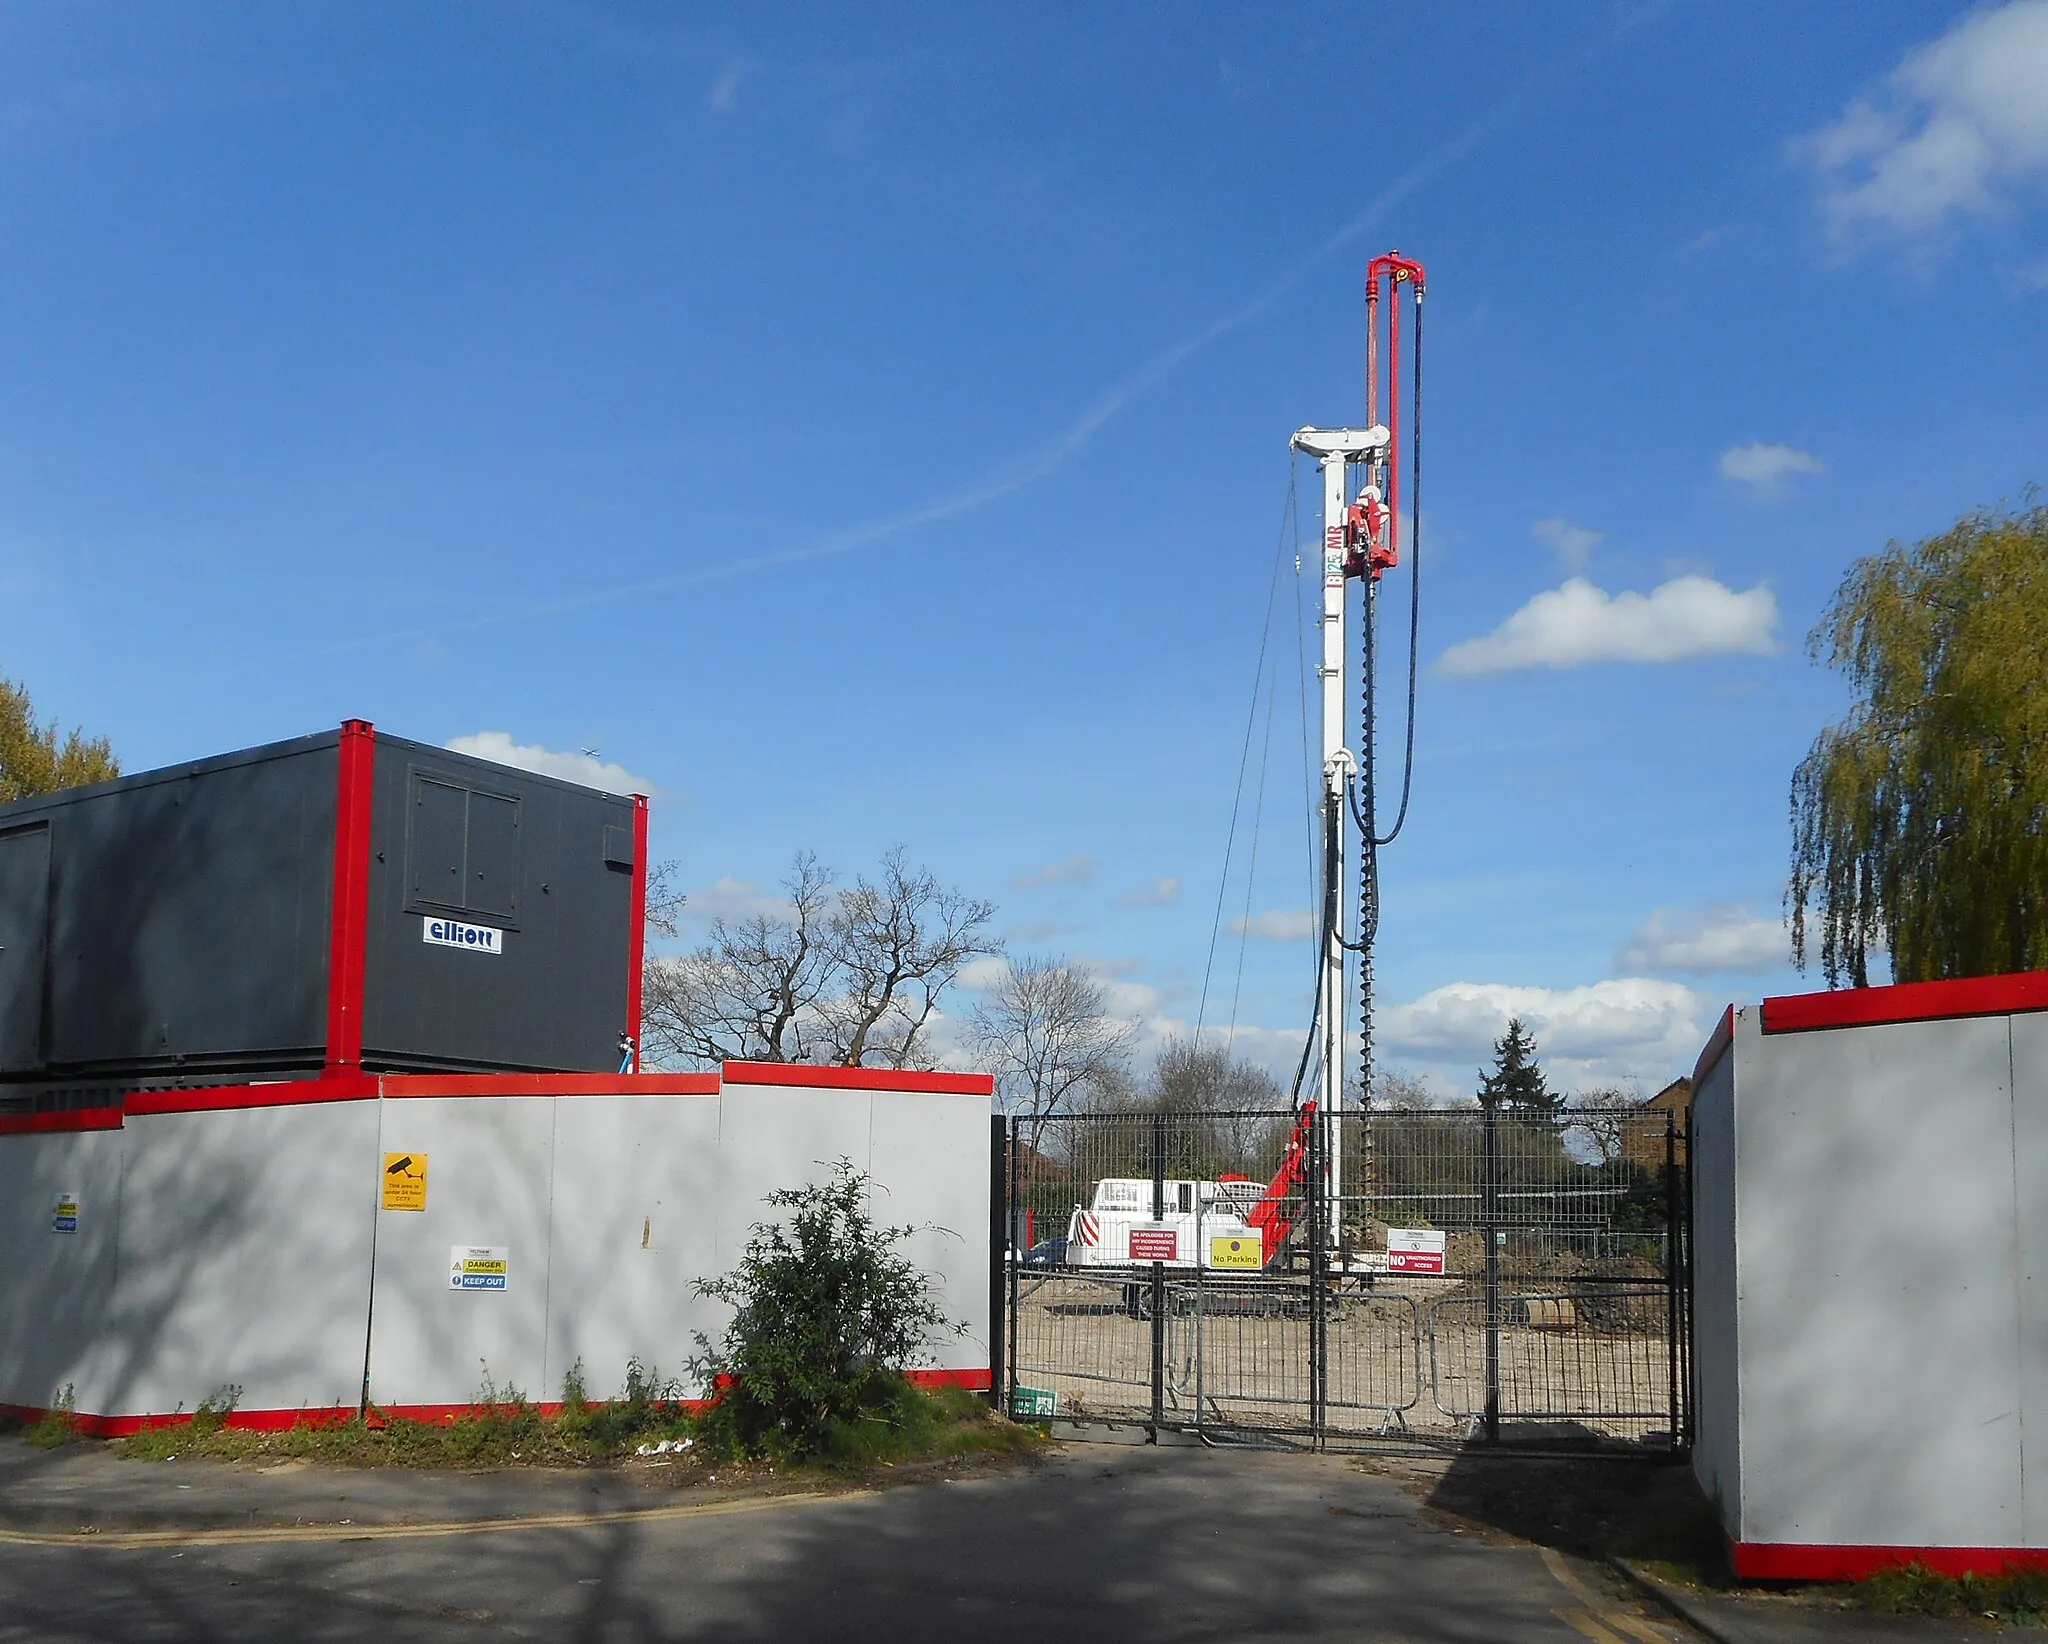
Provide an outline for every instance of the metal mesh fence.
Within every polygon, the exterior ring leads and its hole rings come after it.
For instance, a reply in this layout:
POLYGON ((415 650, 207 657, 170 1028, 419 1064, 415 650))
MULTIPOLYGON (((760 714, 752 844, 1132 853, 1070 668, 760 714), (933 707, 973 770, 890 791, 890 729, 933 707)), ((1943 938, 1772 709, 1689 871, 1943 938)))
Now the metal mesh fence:
POLYGON ((1020 1413, 1142 1421, 1198 1430, 1294 1432, 1322 1440, 1483 1435, 1683 1440, 1685 1365, 1683 1254, 1684 1135, 1669 1111, 1619 1108, 1550 1114, 1466 1110, 1347 1113, 1305 1123, 1289 1112, 1131 1113, 1013 1120, 1006 1145, 1012 1233, 1007 1382, 1020 1413))

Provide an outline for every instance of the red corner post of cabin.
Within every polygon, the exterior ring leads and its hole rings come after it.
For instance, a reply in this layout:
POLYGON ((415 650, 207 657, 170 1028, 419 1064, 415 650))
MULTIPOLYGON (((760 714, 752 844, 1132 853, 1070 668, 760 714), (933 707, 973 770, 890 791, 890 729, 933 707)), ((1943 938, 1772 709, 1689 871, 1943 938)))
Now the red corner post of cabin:
POLYGON ((622 1070, 638 1074, 642 1066, 641 1045, 646 914, 649 801, 646 796, 634 793, 632 882, 628 953, 627 1008, 624 1032, 628 1053, 622 1070))
POLYGON ((323 1077, 347 1076, 361 1071, 369 893, 369 863, 374 756, 374 728, 368 720, 350 719, 342 724, 338 752, 338 781, 328 983, 327 1025, 323 1077))

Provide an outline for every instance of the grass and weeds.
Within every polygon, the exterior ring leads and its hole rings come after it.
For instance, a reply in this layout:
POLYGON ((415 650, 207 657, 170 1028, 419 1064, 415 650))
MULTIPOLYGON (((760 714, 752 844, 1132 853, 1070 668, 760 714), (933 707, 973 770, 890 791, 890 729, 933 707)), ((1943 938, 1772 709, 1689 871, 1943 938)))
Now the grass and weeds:
POLYGON ((2048 1571, 2014 1567, 1997 1576, 1966 1575, 1958 1577, 1943 1576, 1916 1563, 1876 1573, 1848 1590, 1849 1599, 1857 1608, 1876 1613, 1938 1617, 1995 1619, 2006 1623, 2040 1625, 2048 1622, 2048 1571))
POLYGON ((27 1442, 38 1448, 51 1449, 82 1440, 86 1436, 75 1415, 74 1388, 68 1384, 49 1410, 27 1430, 27 1442))
POLYGON ((888 1404, 859 1420, 834 1428, 830 1447, 810 1457, 762 1456, 729 1441, 715 1413, 692 1408, 635 1366, 620 1398, 592 1403, 572 1377, 559 1409, 542 1409, 515 1390, 484 1389, 474 1409, 447 1420, 424 1421, 373 1411, 369 1420, 309 1418, 287 1429, 262 1431, 235 1428, 217 1400, 191 1420, 153 1428, 116 1442, 116 1453, 134 1460, 163 1461, 181 1458, 268 1462, 299 1461, 330 1466, 431 1468, 576 1467, 616 1465, 642 1456, 678 1471, 678 1484, 717 1469, 736 1479, 758 1472, 844 1478, 906 1463, 1017 1456, 1033 1452, 1045 1442, 1038 1432, 996 1418, 980 1396, 955 1388, 920 1389, 901 1379, 888 1404))

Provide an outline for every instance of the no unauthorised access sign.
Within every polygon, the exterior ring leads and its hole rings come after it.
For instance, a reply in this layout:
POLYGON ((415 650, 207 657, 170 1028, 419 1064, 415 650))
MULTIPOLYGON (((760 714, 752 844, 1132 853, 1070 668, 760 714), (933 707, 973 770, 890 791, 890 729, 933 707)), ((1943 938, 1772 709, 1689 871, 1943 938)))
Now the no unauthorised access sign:
POLYGON ((1396 1273, 1440 1275, 1445 1272, 1446 1235, 1442 1230, 1390 1228, 1388 1232, 1388 1273, 1396 1273))

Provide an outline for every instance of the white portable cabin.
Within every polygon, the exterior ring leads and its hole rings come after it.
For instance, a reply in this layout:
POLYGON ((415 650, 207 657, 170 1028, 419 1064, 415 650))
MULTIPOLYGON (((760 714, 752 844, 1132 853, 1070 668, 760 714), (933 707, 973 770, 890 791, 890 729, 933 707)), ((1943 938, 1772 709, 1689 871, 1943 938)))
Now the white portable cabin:
POLYGON ((2048 972, 1775 998, 1727 1013, 1696 1067, 1692 1134, 1696 1477, 1718 1507, 1737 1574, 1758 1579, 1850 1579, 1910 1561, 1953 1574, 2048 1562, 2048 972))

